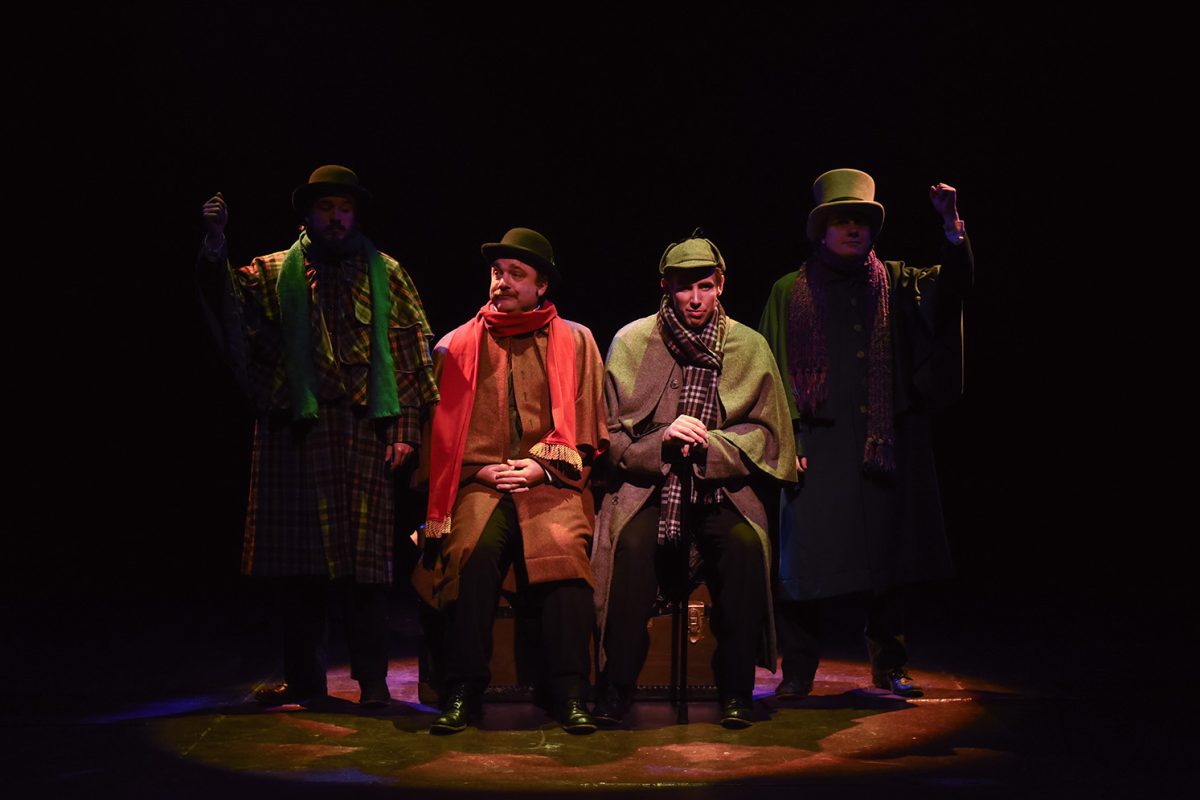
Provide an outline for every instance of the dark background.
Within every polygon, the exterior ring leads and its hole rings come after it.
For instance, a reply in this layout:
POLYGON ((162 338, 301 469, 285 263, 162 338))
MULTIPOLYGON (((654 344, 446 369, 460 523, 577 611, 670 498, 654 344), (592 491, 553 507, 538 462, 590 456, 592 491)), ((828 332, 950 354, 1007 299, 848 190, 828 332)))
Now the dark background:
MULTIPOLYGON (((236 584, 252 419, 206 337, 191 279, 203 201, 220 189, 230 204, 229 248, 236 263, 289 245, 297 231, 289 193, 319 163, 346 163, 377 196, 362 220, 374 243, 407 265, 439 336, 470 316, 485 298, 486 274, 477 247, 520 224, 548 234, 567 278, 556 299, 564 315, 592 327, 602 352, 618 326, 656 309, 658 258, 664 246, 703 224, 730 264, 725 305, 734 317, 755 326, 773 281, 802 261, 813 177, 830 168, 854 165, 874 175, 887 215, 878 254, 923 265, 937 260, 941 233, 926 192, 938 180, 955 185, 977 256, 977 289, 966 310, 967 395, 938 424, 938 454, 951 541, 963 586, 988 585, 1015 597, 1034 588, 1071 597, 1188 604, 1190 540, 1163 518, 1164 468, 1140 455, 1157 416, 1154 384, 1163 374, 1128 357, 1128 333, 1155 315, 1138 290, 1104 282, 1127 252, 1125 236, 1100 213, 1123 202, 1126 168, 1112 146, 1124 133, 1097 56, 1096 22, 1085 13, 1046 9, 1036 14, 925 3, 884 10, 867 4, 818 5, 760 14, 737 8, 702 13, 592 6, 570 14, 434 12, 393 4, 207 4, 164 9, 100 10, 71 76, 70 102, 43 103, 61 160, 80 166, 57 190, 88 206, 77 218, 62 214, 41 269, 70 269, 62 294, 74 322, 49 335, 50 353, 18 362, 41 398, 16 434, 23 457, 11 485, 32 511, 13 540, 10 590, 89 597, 167 589, 223 592, 236 584)), ((72 48, 60 42, 46 51, 51 60, 72 48)))

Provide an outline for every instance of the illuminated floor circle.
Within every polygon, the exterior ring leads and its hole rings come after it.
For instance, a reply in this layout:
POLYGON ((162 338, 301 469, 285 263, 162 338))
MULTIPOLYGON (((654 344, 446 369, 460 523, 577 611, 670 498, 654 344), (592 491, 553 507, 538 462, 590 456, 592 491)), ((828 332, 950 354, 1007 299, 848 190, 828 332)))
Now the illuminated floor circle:
POLYGON ((968 746, 978 739, 970 732, 996 724, 986 707, 1013 695, 1003 688, 935 672, 912 671, 926 694, 909 702, 867 687, 870 677, 864 664, 837 661, 823 662, 812 697, 791 706, 779 706, 770 695, 777 678, 760 669, 756 697, 766 700, 772 718, 743 731, 727 731, 716 724, 715 702, 692 703, 690 725, 673 725, 674 713, 666 703, 642 703, 636 707, 629 730, 603 731, 585 737, 569 736, 533 705, 490 703, 480 727, 446 738, 427 733, 434 711, 416 703, 416 660, 393 661, 388 682, 396 702, 387 711, 362 713, 354 703, 358 688, 345 669, 330 671, 330 700, 318 708, 264 711, 247 702, 152 721, 155 739, 163 748, 188 761, 221 770, 267 775, 290 780, 455 788, 557 790, 703 785, 717 783, 790 781, 801 776, 954 773, 1007 755, 999 751, 968 746))

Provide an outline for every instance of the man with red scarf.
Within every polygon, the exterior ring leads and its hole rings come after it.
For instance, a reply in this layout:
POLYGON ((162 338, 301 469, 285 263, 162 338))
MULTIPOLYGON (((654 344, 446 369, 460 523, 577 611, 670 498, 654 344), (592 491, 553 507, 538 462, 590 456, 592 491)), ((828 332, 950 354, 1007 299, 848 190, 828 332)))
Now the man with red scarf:
POLYGON ((808 218, 807 235, 816 247, 804 265, 776 282, 759 326, 791 384, 789 402, 796 433, 800 484, 783 494, 780 522, 779 606, 777 615, 784 674, 775 694, 782 699, 799 699, 810 693, 819 660, 821 599, 855 594, 866 604, 866 637, 874 685, 900 695, 917 695, 920 689, 907 672, 901 591, 907 584, 948 576, 951 570, 933 462, 929 414, 958 398, 962 385, 961 306, 972 280, 972 258, 953 187, 939 182, 930 188, 930 202, 944 223, 943 264, 921 269, 878 259, 873 248, 884 221, 884 207, 876 201, 874 179, 857 169, 832 169, 814 182, 815 207, 808 218))
POLYGON ((443 653, 448 691, 430 733, 449 734, 463 730, 480 712, 480 697, 489 682, 493 615, 506 573, 519 591, 532 593, 540 608, 549 686, 561 724, 570 733, 591 733, 596 727, 583 702, 590 672, 590 640, 593 627, 592 578, 588 557, 594 524, 588 479, 594 459, 608 445, 602 417, 602 361, 589 329, 561 318, 545 293, 562 278, 549 241, 534 230, 514 227, 499 242, 481 246, 490 274, 489 299, 475 317, 443 338, 434 351, 441 401, 434 415, 429 467, 430 493, 425 538, 441 540, 426 574, 416 581, 429 602, 447 613, 443 653))
POLYGON ((602 724, 620 725, 630 705, 649 642, 646 625, 656 598, 658 582, 687 581, 701 564, 713 600, 712 627, 718 644, 712 663, 719 695, 721 724, 730 729, 751 726, 756 659, 774 671, 775 655, 770 596, 770 556, 763 492, 777 490, 780 481, 795 481, 794 453, 784 384, 766 342, 755 330, 728 317, 718 299, 725 288, 725 261, 711 240, 695 236, 667 247, 658 267, 663 295, 658 313, 626 325, 614 338, 606 365, 605 388, 613 470, 611 492, 602 505, 593 556, 602 646, 602 693, 594 714, 602 724))

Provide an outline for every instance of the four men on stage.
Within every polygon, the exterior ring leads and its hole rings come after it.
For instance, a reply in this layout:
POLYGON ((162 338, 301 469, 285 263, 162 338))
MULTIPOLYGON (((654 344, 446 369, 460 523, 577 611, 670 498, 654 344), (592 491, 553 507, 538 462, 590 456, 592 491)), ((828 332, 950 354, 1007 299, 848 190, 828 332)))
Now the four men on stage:
POLYGON ((321 166, 292 198, 306 225, 296 244, 239 270, 224 268, 227 206, 219 194, 205 204, 200 280, 209 315, 232 364, 258 409, 243 568, 276 583, 285 637, 285 683, 258 693, 262 703, 298 702, 325 692, 319 650, 331 577, 349 596, 352 671, 367 706, 388 703, 384 588, 390 583, 396 469, 425 447, 429 489, 424 558, 414 580, 425 601, 445 615, 440 654, 443 708, 430 732, 457 733, 477 717, 490 673, 492 619, 502 585, 527 595, 541 611, 548 688, 558 720, 572 734, 623 723, 648 646, 647 621, 662 587, 683 597, 701 577, 710 588, 721 723, 730 729, 751 725, 755 663, 775 669, 777 622, 784 673, 778 697, 807 696, 818 664, 818 600, 844 594, 865 594, 873 682, 900 695, 918 691, 907 672, 899 589, 909 582, 946 575, 950 570, 933 467, 928 414, 953 400, 961 388, 961 301, 971 282, 971 257, 952 187, 937 183, 929 193, 945 227, 946 257, 940 267, 917 269, 877 259, 873 247, 885 216, 870 176, 856 170, 833 170, 817 178, 807 231, 815 253, 774 287, 758 332, 728 317, 720 302, 728 268, 715 244, 698 234, 668 247, 660 260, 661 308, 617 332, 604 365, 589 329, 561 318, 549 295, 564 278, 546 237, 521 227, 481 247, 489 277, 488 300, 476 315, 427 351, 431 334, 418 295, 404 270, 358 231, 357 215, 370 196, 348 168, 321 166), (785 485, 780 522, 777 615, 773 616, 768 498, 785 485), (607 449, 609 481, 597 521, 588 479, 607 449), (600 671, 595 716, 587 709, 593 628, 600 671))

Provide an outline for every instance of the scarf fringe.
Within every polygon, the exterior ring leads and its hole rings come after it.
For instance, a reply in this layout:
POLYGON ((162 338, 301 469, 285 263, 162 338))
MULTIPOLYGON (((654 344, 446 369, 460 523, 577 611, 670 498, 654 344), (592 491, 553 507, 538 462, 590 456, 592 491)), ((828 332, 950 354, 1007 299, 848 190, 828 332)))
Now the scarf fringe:
POLYGON ((868 436, 864 450, 864 465, 885 473, 895 472, 894 441, 868 436))
POLYGON ((581 455, 574 449, 564 444, 552 444, 545 442, 538 442, 530 448, 530 456, 565 465, 576 472, 581 472, 583 465, 581 455))
POLYGON ((449 535, 451 531, 451 518, 448 517, 443 520, 438 521, 432 520, 427 520, 424 532, 425 539, 439 539, 449 535))

